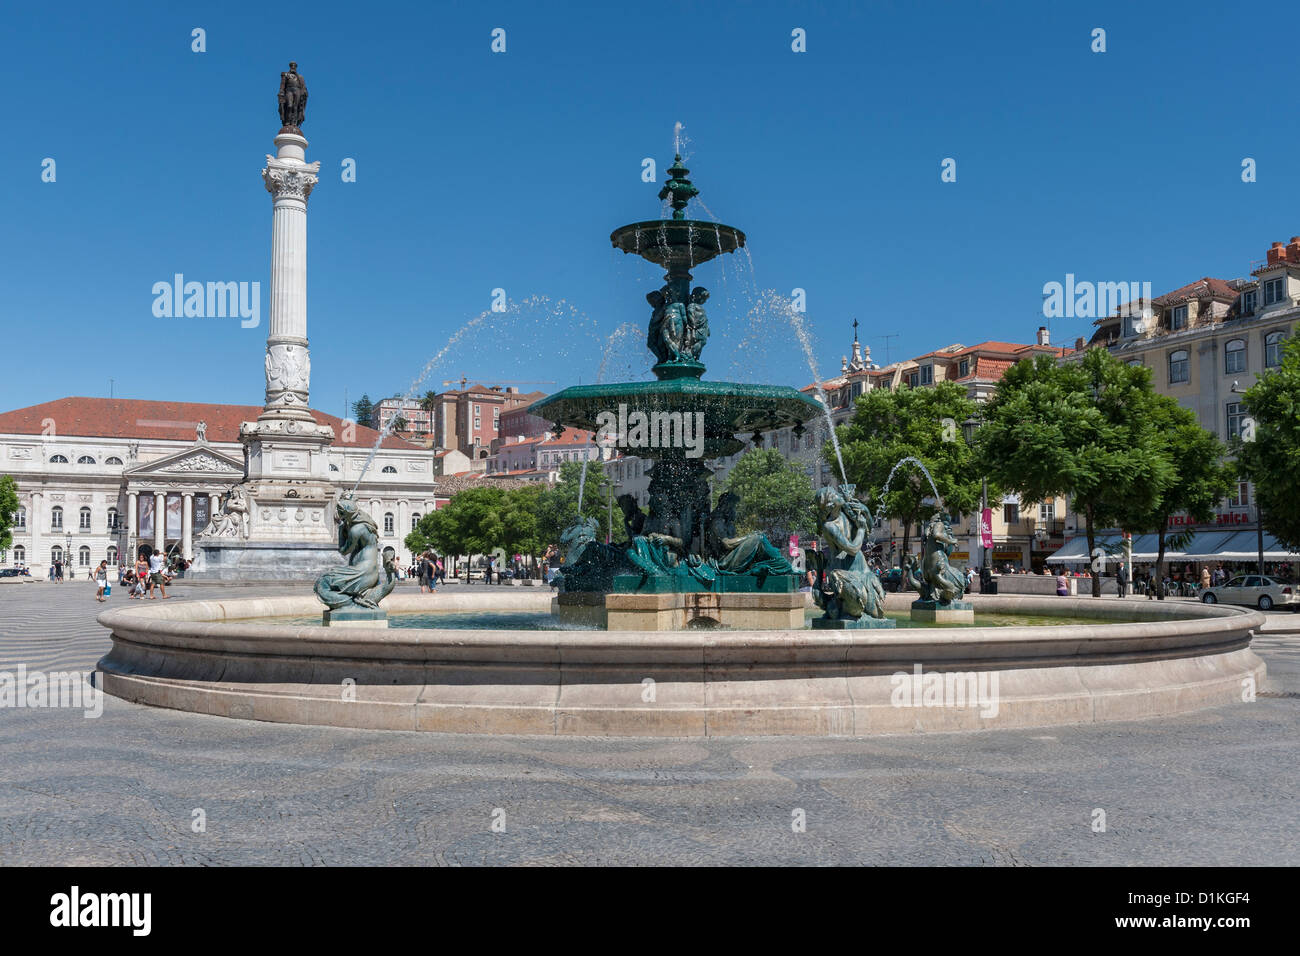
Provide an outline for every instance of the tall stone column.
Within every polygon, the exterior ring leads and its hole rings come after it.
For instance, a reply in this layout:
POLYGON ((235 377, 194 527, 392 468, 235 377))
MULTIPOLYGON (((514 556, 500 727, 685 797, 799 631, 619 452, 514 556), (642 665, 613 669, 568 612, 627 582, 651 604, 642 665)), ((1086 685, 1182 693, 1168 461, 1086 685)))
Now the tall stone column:
POLYGON ((182 557, 188 560, 192 557, 193 517, 192 512, 194 493, 185 491, 182 495, 182 542, 181 551, 182 557))
POLYGON ((319 162, 305 163, 306 140, 300 133, 283 130, 275 137, 277 156, 267 156, 267 164, 262 173, 265 186, 273 198, 272 247, 270 287, 270 315, 265 365, 266 379, 266 410, 259 419, 288 418, 311 421, 308 409, 310 370, 307 333, 307 201, 318 180, 319 162))
POLYGON ((154 510, 155 514, 154 549, 160 551, 165 550, 166 508, 166 496, 164 492, 159 491, 154 493, 155 505, 154 510))

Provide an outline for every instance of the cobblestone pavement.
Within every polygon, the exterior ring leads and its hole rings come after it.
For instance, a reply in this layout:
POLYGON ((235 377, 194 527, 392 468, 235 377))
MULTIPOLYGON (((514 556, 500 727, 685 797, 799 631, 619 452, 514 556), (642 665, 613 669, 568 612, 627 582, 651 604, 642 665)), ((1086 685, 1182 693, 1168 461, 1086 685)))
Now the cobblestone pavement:
MULTIPOLYGON (((428 864, 939 864, 994 865, 1093 864, 1300 864, 1297 743, 1300 721, 1300 617, 1278 614, 1255 645, 1270 668, 1270 685, 1256 703, 1148 722, 964 734, 853 739, 798 738, 624 739, 496 737, 343 730, 240 721, 142 707, 107 698, 102 718, 86 719, 78 709, 0 709, 0 864, 428 864), (1107 814, 1104 834, 1091 826, 1097 808, 1107 814), (195 810, 205 814, 206 832, 192 832, 195 810), (794 832, 800 810, 807 830, 794 832)), ((110 645, 88 583, 0 586, 0 669, 89 670, 110 645)), ((181 599, 214 593, 212 589, 180 584, 173 592, 181 599)), ((248 596, 276 592, 240 588, 248 596)))

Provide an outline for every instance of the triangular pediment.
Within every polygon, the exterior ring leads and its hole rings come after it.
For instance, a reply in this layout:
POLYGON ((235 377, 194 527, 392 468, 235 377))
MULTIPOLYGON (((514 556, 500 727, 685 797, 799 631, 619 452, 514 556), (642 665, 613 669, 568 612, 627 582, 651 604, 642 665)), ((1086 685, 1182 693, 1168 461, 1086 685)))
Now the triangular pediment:
POLYGON ((196 475, 226 478, 243 476, 244 465, 242 460, 233 458, 206 445, 192 447, 158 460, 134 466, 126 470, 127 474, 134 476, 153 475, 196 475))

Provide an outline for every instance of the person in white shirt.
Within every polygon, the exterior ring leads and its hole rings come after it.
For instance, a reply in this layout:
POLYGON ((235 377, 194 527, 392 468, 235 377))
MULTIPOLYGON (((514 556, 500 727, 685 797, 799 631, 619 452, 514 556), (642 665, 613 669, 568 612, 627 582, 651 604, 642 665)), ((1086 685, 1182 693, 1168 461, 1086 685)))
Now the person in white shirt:
POLYGON ((162 598, 167 600, 168 596, 165 591, 165 579, 164 575, 165 563, 165 556, 162 551, 156 550, 149 557, 149 599, 155 599, 153 592, 155 585, 159 588, 162 598))

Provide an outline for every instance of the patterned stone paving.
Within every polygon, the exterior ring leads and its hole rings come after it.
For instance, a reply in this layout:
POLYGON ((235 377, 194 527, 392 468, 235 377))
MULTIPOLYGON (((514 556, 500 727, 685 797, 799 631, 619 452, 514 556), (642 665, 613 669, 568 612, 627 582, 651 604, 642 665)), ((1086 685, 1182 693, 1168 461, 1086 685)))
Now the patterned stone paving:
MULTIPOLYGON (((872 739, 744 738, 690 740, 492 737, 340 730, 238 721, 141 707, 108 698, 98 720, 71 709, 0 709, 0 864, 350 865, 783 864, 939 864, 1013 866, 1055 864, 1300 864, 1297 742, 1300 725, 1300 616, 1274 614, 1256 646, 1270 668, 1270 684, 1256 703, 1143 723, 872 739), (1106 811, 1106 832, 1092 832, 1095 808, 1106 811), (196 808, 206 815, 206 831, 191 828, 196 808)), ((108 648, 106 632, 96 624, 93 590, 79 583, 0 586, 0 670, 88 670, 108 648)), ((177 598, 210 596, 212 589, 177 585, 177 598)), ((240 588, 248 596, 277 592, 240 588)))

